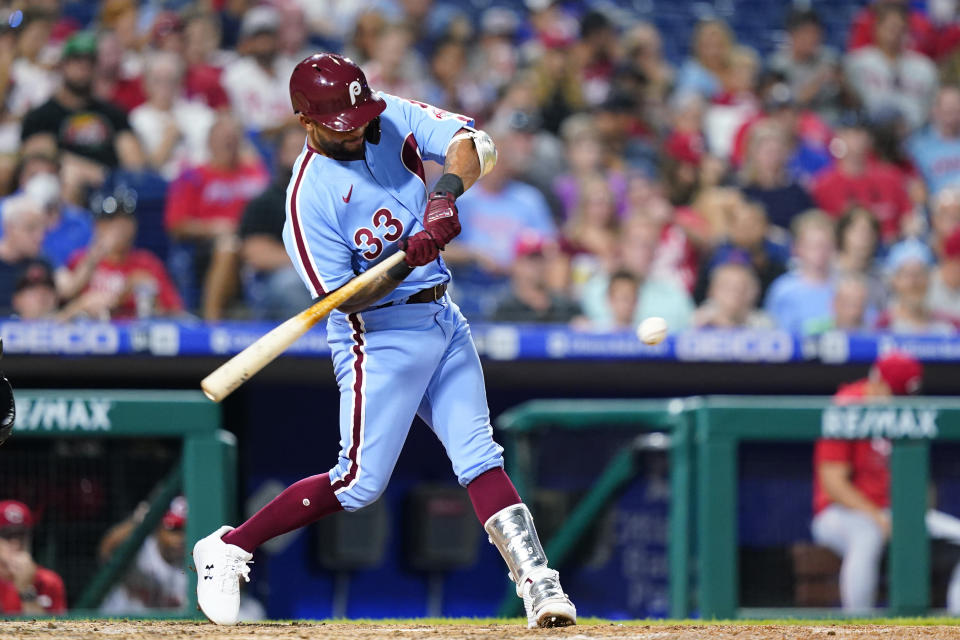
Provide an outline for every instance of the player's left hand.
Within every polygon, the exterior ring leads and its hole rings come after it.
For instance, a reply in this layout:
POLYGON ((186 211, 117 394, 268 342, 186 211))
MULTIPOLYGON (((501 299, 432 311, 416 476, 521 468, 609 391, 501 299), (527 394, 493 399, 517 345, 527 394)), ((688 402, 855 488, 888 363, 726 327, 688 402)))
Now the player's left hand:
POLYGON ((419 267, 430 263, 437 259, 440 250, 437 243, 428 231, 421 231, 401 241, 401 248, 406 252, 405 261, 410 267, 419 267))
POLYGON ((434 191, 429 194, 424 219, 424 228, 435 240, 439 248, 443 249, 448 243, 460 233, 461 229, 454 194, 446 191, 434 191))

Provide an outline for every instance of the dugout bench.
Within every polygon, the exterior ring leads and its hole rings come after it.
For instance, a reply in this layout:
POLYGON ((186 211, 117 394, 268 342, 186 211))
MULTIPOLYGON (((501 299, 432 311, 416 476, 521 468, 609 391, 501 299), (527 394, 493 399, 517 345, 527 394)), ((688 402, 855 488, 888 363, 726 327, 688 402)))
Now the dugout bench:
MULTIPOLYGON (((960 441, 960 399, 935 397, 898 399, 882 403, 836 406, 830 397, 776 397, 708 396, 667 400, 540 400, 524 403, 502 414, 496 423, 506 436, 508 470, 522 496, 532 496, 536 481, 533 473, 537 435, 549 428, 586 431, 601 425, 639 432, 662 431, 670 434, 670 518, 668 546, 670 617, 687 618, 691 612, 691 569, 696 562, 698 614, 706 620, 777 615, 804 615, 804 610, 742 610, 738 604, 737 485, 738 445, 745 441, 811 442, 821 437, 845 439, 884 437, 894 441, 891 456, 893 529, 889 551, 891 615, 919 615, 928 611, 930 599, 930 545, 915 542, 927 539, 924 521, 929 470, 930 440, 960 441)), ((553 565, 560 566, 594 520, 638 473, 635 448, 627 447, 612 458, 594 484, 553 537, 544 544, 553 565)), ((500 610, 501 615, 515 615, 517 599, 511 582, 500 610)), ((822 609, 807 614, 824 615, 822 609)))
MULTIPOLYGON (((98 617, 97 609, 105 594, 127 567, 148 535, 158 526, 173 497, 182 493, 188 502, 185 569, 192 576, 190 551, 196 541, 225 522, 231 522, 236 501, 236 438, 221 428, 221 407, 211 402, 199 391, 99 390, 65 391, 16 389, 15 396, 17 413, 12 441, 31 438, 79 439, 86 438, 164 438, 181 440, 180 459, 154 489, 146 515, 129 536, 100 568, 80 595, 72 594, 68 616, 73 617, 98 617)), ((187 602, 182 610, 165 614, 175 617, 196 617, 196 591, 191 586, 187 592, 187 602)))

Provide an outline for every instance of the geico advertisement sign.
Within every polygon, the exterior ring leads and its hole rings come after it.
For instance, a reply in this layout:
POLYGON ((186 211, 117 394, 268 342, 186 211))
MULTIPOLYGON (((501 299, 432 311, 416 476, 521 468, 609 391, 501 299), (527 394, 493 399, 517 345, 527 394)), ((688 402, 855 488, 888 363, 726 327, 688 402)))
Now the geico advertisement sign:
POLYGON ((108 431, 112 428, 109 413, 114 403, 107 399, 49 398, 39 398, 35 399, 16 397, 16 410, 15 429, 21 431, 108 431))
POLYGON ((679 361, 724 361, 747 362, 787 362, 793 358, 795 350, 795 340, 791 334, 782 331, 717 330, 701 330, 681 333, 676 338, 675 354, 679 361))
POLYGON ((59 324, 40 322, 7 322, 0 325, 0 335, 3 339, 4 352, 15 354, 24 353, 35 354, 118 354, 120 341, 118 329, 110 324, 59 324))
POLYGON ((937 416, 939 412, 935 409, 917 409, 906 407, 888 407, 884 408, 851 406, 849 407, 831 407, 824 410, 821 419, 821 431, 823 437, 836 439, 897 438, 935 438, 938 434, 937 416))

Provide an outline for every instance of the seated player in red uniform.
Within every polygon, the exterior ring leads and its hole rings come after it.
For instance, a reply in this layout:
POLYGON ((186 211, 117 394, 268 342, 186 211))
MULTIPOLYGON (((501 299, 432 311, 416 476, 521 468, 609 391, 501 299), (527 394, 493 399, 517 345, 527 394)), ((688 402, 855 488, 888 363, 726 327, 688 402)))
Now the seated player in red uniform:
MULTIPOLYGON (((821 439, 814 446, 814 486, 812 534, 816 542, 831 549, 842 557, 840 580, 841 605, 846 612, 867 613, 876 606, 876 591, 882 555, 891 532, 889 455, 892 447, 889 439, 875 438, 855 440, 821 439)), ((918 393, 922 381, 923 369, 920 363, 908 355, 894 352, 878 358, 867 378, 841 386, 834 398, 838 404, 881 402, 894 396, 918 393)), ((926 515, 926 525, 931 537, 960 543, 960 520, 931 508, 926 515)), ((960 613, 960 565, 953 570, 947 593, 947 607, 952 616, 960 613)))
POLYGON ((32 556, 32 533, 34 518, 29 508, 23 503, 13 500, 0 501, 0 614, 7 615, 62 614, 66 612, 66 600, 63 580, 55 571, 36 565, 32 556))

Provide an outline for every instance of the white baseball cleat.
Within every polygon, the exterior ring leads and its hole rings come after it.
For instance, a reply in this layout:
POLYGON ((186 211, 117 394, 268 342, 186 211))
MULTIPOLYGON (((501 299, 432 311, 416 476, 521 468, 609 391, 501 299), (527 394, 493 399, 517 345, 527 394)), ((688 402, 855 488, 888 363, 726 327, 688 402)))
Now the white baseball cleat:
POLYGON ((544 567, 536 570, 529 575, 519 589, 528 618, 528 628, 564 627, 576 624, 576 609, 569 597, 564 593, 560 584, 558 572, 548 568, 544 567))
POLYGON ((193 549, 193 558, 198 575, 197 594, 199 607, 207 618, 218 625, 232 625, 238 623, 240 603, 239 581, 240 577, 249 582, 249 564, 252 560, 252 554, 237 546, 225 543, 221 538, 234 527, 222 526, 213 533, 197 542, 193 549))

